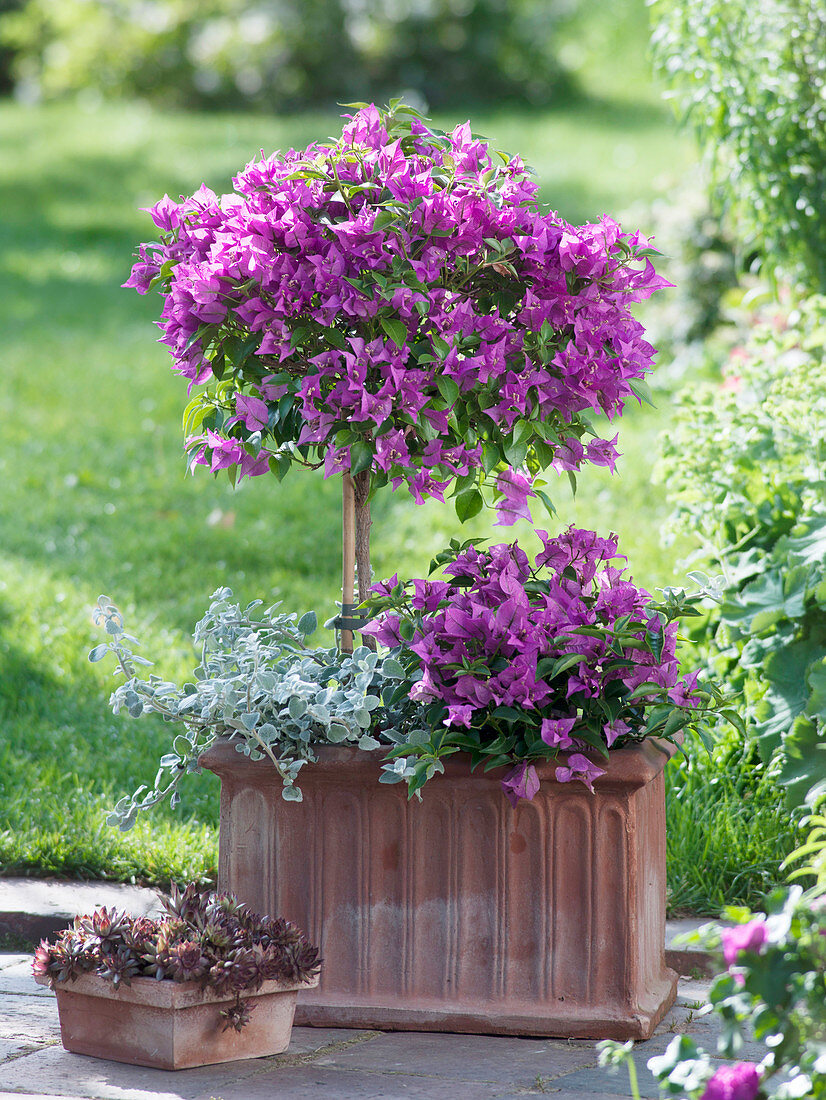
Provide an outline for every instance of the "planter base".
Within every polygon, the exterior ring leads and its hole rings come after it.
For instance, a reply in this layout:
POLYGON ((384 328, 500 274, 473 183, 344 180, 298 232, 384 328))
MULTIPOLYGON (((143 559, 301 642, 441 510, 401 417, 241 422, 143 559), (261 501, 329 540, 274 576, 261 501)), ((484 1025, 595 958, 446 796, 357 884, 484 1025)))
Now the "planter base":
POLYGON ((593 795, 581 783, 557 784, 553 765, 538 768, 542 788, 533 800, 510 808, 495 773, 470 772, 469 762, 451 756, 445 771, 424 789, 422 802, 408 802, 406 786, 378 784, 382 754, 327 747, 301 772, 302 803, 284 802, 280 782, 267 761, 249 762, 229 744, 215 745, 201 761, 222 778, 219 889, 234 892, 258 912, 281 912, 320 944, 324 965, 320 987, 300 995, 295 1022, 305 1025, 617 1039, 647 1039, 675 998, 677 975, 665 965, 665 826, 662 769, 673 747, 651 742, 615 752, 593 795))
POLYGON ((399 1005, 398 1000, 381 1003, 375 998, 324 996, 318 1005, 303 993, 296 1010, 295 1026, 350 1028, 392 1031, 429 1031, 486 1035, 550 1037, 580 1039, 646 1040, 674 1002, 678 978, 676 973, 651 994, 651 1011, 640 1007, 634 1016, 623 1014, 622 1018, 608 1017, 598 1008, 560 1004, 556 1013, 547 1005, 511 1002, 486 1006, 433 1001, 429 1003, 399 1005))
POLYGON ((281 1053, 289 1044, 298 986, 269 981, 256 992, 241 996, 254 1002, 250 1020, 240 1031, 222 1029, 225 1021, 218 1014, 235 999, 204 991, 195 983, 158 982, 149 978, 133 978, 131 986, 114 989, 111 983, 93 974, 83 974, 75 981, 55 986, 63 1047, 70 1052, 168 1071, 281 1053))

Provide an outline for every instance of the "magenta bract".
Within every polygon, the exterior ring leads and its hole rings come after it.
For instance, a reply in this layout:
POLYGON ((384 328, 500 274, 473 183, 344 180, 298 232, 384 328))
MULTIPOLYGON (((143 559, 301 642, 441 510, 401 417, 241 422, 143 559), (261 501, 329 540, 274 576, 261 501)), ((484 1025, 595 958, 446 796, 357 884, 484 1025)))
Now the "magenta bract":
POLYGON ((603 770, 583 754, 594 749, 605 754, 613 744, 681 728, 666 722, 678 711, 689 725, 698 702, 695 673, 681 679, 676 651, 677 623, 653 608, 650 595, 627 578, 618 558, 616 540, 572 527, 556 538, 538 531, 542 546, 533 563, 517 544, 462 548, 443 567, 448 580, 415 580, 399 587, 397 579, 374 587, 379 615, 367 629, 382 644, 405 652, 408 665, 417 669, 411 695, 422 703, 436 705, 436 718, 450 731, 445 740, 455 746, 505 758, 517 766, 504 781, 508 798, 530 789, 522 762, 528 759, 554 759, 561 751, 572 753, 555 771, 558 781, 580 780, 590 787, 603 770))

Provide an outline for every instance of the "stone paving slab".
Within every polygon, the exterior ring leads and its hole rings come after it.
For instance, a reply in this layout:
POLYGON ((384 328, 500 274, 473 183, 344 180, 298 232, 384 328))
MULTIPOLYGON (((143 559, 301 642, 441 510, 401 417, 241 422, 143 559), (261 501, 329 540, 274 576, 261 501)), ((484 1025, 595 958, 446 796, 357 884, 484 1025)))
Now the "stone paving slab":
POLYGON ((527 1087, 540 1076, 551 1074, 555 1076, 597 1063, 594 1042, 569 1042, 565 1040, 524 1039, 507 1037, 396 1032, 384 1034, 374 1041, 318 1057, 313 1064, 351 1070, 368 1070, 376 1073, 407 1074, 435 1077, 444 1080, 527 1087))
MULTIPOLYGON (((592 1041, 302 1028, 295 1028, 289 1050, 283 1055, 174 1072, 154 1070, 68 1053, 60 1046, 56 1001, 51 991, 33 984, 29 955, 0 955, 0 1100, 167 1100, 286 1100, 325 1096, 334 1100, 409 1097, 413 1100, 514 1100, 518 1097, 552 1095, 558 1100, 627 1100, 630 1096, 626 1070, 614 1075, 598 1067, 595 1045, 592 1041)), ((715 1051, 716 1025, 712 1018, 700 1014, 709 983, 687 979, 681 983, 676 1004, 648 1043, 641 1044, 634 1050, 644 1097, 657 1097, 657 1089, 645 1066, 648 1058, 663 1051, 675 1033, 687 1031, 711 1052, 715 1051)))

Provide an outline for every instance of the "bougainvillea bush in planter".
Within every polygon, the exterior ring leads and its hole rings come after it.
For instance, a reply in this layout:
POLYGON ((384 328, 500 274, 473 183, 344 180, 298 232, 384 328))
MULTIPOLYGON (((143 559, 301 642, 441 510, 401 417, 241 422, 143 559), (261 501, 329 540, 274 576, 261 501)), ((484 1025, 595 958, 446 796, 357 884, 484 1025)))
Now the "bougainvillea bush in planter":
POLYGON ((415 111, 397 102, 385 113, 366 105, 348 120, 338 140, 253 161, 234 179, 234 192, 220 197, 205 188, 177 203, 166 197, 150 210, 161 240, 143 245, 127 286, 164 295, 161 329, 177 371, 196 391, 184 414, 190 463, 228 472, 232 479, 273 473, 280 481, 295 463, 344 476, 345 497, 355 493, 355 544, 362 598, 369 587, 369 499, 380 487, 407 485, 417 502, 452 491, 460 520, 480 511, 486 496, 497 501, 502 523, 527 514, 529 500, 544 496, 544 470, 575 472, 586 462, 613 467, 617 454, 609 423, 643 387, 655 352, 628 308, 665 284, 652 267, 648 243, 639 233, 625 234, 611 218, 576 228, 538 205, 536 185, 519 158, 496 153, 464 124, 448 135, 429 127, 415 111))
POLYGON ((163 294, 162 337, 192 396, 184 416, 189 467, 227 470, 232 480, 271 473, 280 481, 296 463, 343 479, 342 653, 304 650, 307 621, 220 611, 195 684, 182 688, 136 677, 126 657, 122 622, 106 600, 100 607, 116 653, 128 680, 114 695, 132 714, 156 709, 188 731, 161 765, 172 774, 118 812, 124 825, 199 761, 222 776, 220 883, 259 907, 287 913, 320 941, 327 961, 320 989, 305 996, 299 1018, 308 1023, 545 1034, 647 1036, 673 998, 675 977, 664 965, 664 813, 661 773, 674 736, 714 702, 676 669, 674 619, 692 600, 676 593, 657 606, 618 569, 615 541, 577 530, 550 540, 532 567, 516 544, 484 550, 454 542, 450 579, 380 587, 372 612, 383 616, 355 647, 372 581, 369 557, 370 499, 381 488, 406 486, 416 503, 451 493, 461 522, 493 503, 503 526, 527 518, 538 501, 553 512, 546 479, 617 461, 613 420, 643 394, 654 351, 629 308, 665 284, 651 266, 649 242, 607 218, 577 228, 539 205, 536 185, 519 159, 495 152, 465 124, 443 134, 398 101, 385 111, 359 104, 337 140, 252 161, 221 198, 205 188, 177 203, 165 197, 151 212, 161 239, 143 246, 127 286, 163 294), (407 797, 435 777, 420 805, 407 797))
POLYGON ((542 546, 533 563, 517 543, 478 549, 476 540, 438 556, 446 579, 399 583, 397 577, 376 586, 372 606, 379 616, 366 628, 405 665, 411 677, 397 689, 425 705, 430 741, 394 747, 385 779, 407 778, 410 791, 418 790, 441 760, 458 751, 469 751, 473 765, 511 768, 501 782, 509 799, 531 798, 539 787, 534 763, 567 754, 554 773, 559 783, 580 780, 590 787, 605 770, 590 758, 653 736, 670 740, 687 728, 699 728, 706 710, 719 711, 723 698, 713 685, 706 692, 697 687, 697 672, 681 677, 676 651, 678 616, 696 614, 694 598, 669 590, 659 605, 625 573, 614 537, 601 538, 593 532, 572 527, 556 538, 538 531, 542 546))
POLYGON ((139 1064, 172 1069, 281 1052, 288 1045, 298 988, 318 982, 319 953, 289 921, 256 914, 232 896, 206 892, 191 884, 182 891, 173 886, 170 898, 162 898, 165 912, 160 918, 134 917, 104 908, 80 917, 52 943, 42 942, 31 967, 37 981, 50 985, 57 993, 63 1043, 68 1050, 139 1064))
POLYGON ((172 791, 185 773, 202 763, 222 776, 220 880, 259 907, 286 912, 321 941, 327 962, 320 990, 303 993, 298 1018, 305 1023, 549 1034, 646 1037, 673 997, 675 977, 664 968, 664 814, 661 773, 673 739, 720 699, 677 671, 675 617, 693 601, 674 592, 659 606, 619 568, 616 541, 573 528, 555 539, 542 534, 543 548, 532 565, 517 543, 484 549, 459 545, 446 562, 447 580, 379 584, 375 605, 379 653, 359 646, 352 655, 305 647, 314 621, 238 607, 222 589, 196 632, 203 658, 191 685, 137 678, 119 612, 102 597, 97 613, 110 638, 92 654, 114 653, 126 679, 112 699, 135 716, 152 711, 181 725, 171 753, 163 758, 154 789, 123 800, 112 817, 127 828, 137 813, 172 791), (432 778, 420 807, 407 798, 432 778))

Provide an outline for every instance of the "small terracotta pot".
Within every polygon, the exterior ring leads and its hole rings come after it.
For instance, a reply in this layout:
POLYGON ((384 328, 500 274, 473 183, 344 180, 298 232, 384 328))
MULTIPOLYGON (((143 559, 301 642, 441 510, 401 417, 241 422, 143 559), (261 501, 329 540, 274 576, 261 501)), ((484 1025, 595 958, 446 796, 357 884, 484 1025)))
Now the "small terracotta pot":
MULTIPOLYGON (((119 987, 91 972, 69 982, 55 985, 63 1046, 68 1051, 126 1063, 168 1070, 174 1070, 281 1053, 289 1045, 298 989, 309 986, 267 981, 257 991, 241 996, 253 1004, 250 1020, 239 1032, 234 1029, 222 1030, 225 1021, 218 1014, 235 1000, 234 996, 218 995, 194 982, 157 981, 151 978, 133 978, 130 986, 119 987)), ((47 977, 36 978, 40 984, 49 985, 47 977)))
POLYGON ((557 783, 554 764, 537 767, 542 786, 533 800, 511 807, 501 789, 501 772, 470 771, 469 759, 457 753, 424 789, 422 802, 408 801, 406 786, 378 783, 383 752, 324 746, 318 762, 301 769, 302 803, 283 801, 279 777, 267 761, 251 762, 227 742, 214 745, 200 761, 222 779, 218 889, 235 893, 257 911, 278 912, 305 929, 326 960, 320 986, 300 997, 295 1022, 308 1025, 619 1039, 647 1039, 674 999, 677 975, 665 965, 665 820, 663 768, 674 747, 650 741, 614 752, 591 793, 581 782, 557 783))

